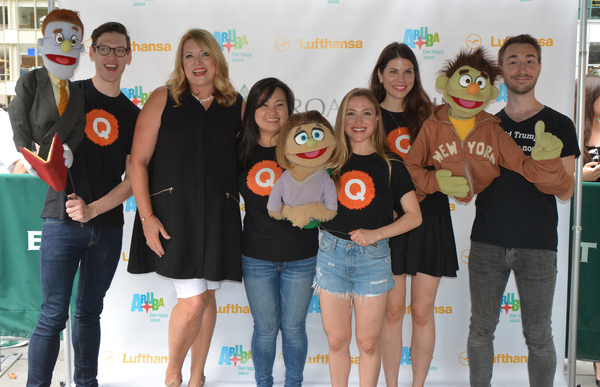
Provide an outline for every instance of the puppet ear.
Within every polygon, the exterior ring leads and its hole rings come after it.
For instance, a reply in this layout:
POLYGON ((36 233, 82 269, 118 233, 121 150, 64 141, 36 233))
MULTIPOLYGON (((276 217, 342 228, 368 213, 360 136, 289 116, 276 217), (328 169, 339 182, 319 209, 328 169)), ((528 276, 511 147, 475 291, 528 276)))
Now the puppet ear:
POLYGON ((440 75, 436 80, 436 87, 441 90, 444 90, 448 81, 448 77, 444 75, 440 75))
POLYGON ((492 86, 492 91, 490 101, 495 99, 497 98, 499 94, 499 90, 496 86, 492 86))
POLYGON ((43 39, 41 38, 40 37, 37 41, 38 46, 41 46, 39 47, 43 46, 43 39))

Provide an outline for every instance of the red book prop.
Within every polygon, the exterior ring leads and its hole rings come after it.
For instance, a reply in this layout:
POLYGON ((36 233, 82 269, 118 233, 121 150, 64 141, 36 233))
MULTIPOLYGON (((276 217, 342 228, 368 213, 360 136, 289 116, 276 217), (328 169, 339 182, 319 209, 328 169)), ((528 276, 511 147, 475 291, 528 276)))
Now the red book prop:
POLYGON ((57 132, 54 136, 50 149, 48 159, 47 161, 25 148, 21 147, 19 149, 24 157, 33 167, 38 173, 40 178, 57 191, 62 191, 66 188, 68 169, 65 165, 65 160, 63 155, 64 151, 63 145, 57 132))

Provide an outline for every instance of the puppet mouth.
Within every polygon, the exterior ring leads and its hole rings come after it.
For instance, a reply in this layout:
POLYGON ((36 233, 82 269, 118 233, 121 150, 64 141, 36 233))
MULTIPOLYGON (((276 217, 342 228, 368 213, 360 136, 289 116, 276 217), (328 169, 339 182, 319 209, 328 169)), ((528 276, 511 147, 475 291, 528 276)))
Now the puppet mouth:
POLYGON ((319 157, 324 154, 327 150, 329 148, 325 147, 327 148, 322 148, 322 149, 310 152, 296 154, 296 156, 297 156, 304 159, 314 159, 319 157))
POLYGON ((458 98, 454 97, 452 97, 455 103, 464 108, 473 109, 480 107, 483 103, 484 102, 471 101, 458 98))
POLYGON ((64 56, 51 54, 49 54, 45 56, 50 60, 61 65, 72 65, 76 63, 77 59, 73 57, 64 56))

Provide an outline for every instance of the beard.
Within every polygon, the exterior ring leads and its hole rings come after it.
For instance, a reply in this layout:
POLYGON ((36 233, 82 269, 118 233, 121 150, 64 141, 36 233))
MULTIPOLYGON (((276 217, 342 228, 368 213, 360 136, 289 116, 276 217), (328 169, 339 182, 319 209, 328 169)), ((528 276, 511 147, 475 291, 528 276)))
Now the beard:
POLYGON ((513 83, 511 79, 510 78, 506 79, 504 79, 504 82, 508 90, 514 93, 519 95, 523 95, 528 93, 534 89, 537 82, 537 77, 531 77, 531 82, 526 84, 519 84, 513 83))

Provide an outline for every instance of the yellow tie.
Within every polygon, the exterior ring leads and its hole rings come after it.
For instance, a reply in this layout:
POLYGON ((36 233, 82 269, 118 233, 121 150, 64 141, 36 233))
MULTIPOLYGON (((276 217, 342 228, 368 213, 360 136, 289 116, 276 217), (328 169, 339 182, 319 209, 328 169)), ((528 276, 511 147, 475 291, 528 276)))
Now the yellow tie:
POLYGON ((64 112, 68 103, 69 96, 66 87, 67 81, 65 80, 60 80, 59 85, 60 83, 60 98, 58 106, 58 111, 61 116, 64 112))

